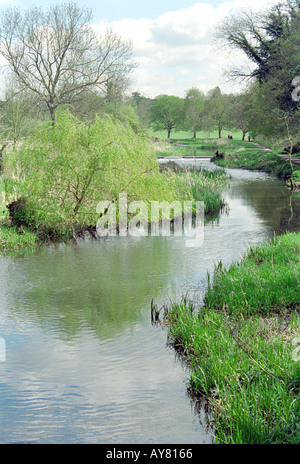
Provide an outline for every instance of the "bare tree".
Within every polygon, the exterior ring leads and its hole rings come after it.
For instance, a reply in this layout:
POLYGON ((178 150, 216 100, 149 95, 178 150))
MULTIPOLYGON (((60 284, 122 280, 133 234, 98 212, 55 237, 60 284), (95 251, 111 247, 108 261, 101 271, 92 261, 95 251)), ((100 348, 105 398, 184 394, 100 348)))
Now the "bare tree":
POLYGON ((135 65, 131 60, 132 48, 130 41, 124 41, 115 33, 109 29, 100 37, 91 24, 91 11, 87 9, 78 7, 73 1, 65 3, 53 5, 47 11, 34 7, 23 14, 15 8, 8 8, 3 14, 0 21, 0 53, 5 58, 22 86, 36 94, 39 100, 47 106, 53 121, 55 120, 55 111, 61 104, 71 104, 84 92, 88 89, 101 89, 111 81, 116 82, 124 81, 135 65))

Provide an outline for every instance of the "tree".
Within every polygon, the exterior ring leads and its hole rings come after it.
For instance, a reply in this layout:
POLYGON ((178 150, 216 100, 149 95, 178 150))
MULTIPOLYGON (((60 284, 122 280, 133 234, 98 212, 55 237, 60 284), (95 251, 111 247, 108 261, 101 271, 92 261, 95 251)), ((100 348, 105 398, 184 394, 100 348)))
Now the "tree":
POLYGON ((271 125, 275 134, 282 128, 282 121, 286 121, 287 116, 289 120, 289 128, 296 132, 299 121, 299 114, 300 104, 292 98, 292 83, 294 78, 300 74, 300 52, 299 41, 300 19, 300 0, 286 0, 262 14, 241 11, 240 14, 228 17, 218 29, 217 36, 226 46, 234 50, 242 50, 252 64, 250 70, 238 69, 233 69, 231 73, 232 77, 247 78, 252 82, 256 82, 260 85, 262 92, 259 92, 268 111, 268 118, 272 112, 272 117, 282 112, 281 116, 277 117, 278 126, 271 125))
POLYGON ((228 124, 229 99, 229 97, 221 92, 220 88, 216 87, 208 92, 206 101, 205 106, 205 110, 212 126, 217 128, 219 138, 223 137, 222 136, 222 131, 228 124))
POLYGON ((204 93, 197 88, 193 87, 186 92, 185 101, 185 117, 187 128, 192 129, 193 133, 193 138, 196 139, 196 132, 202 128, 204 113, 204 105, 205 97, 204 93))
POLYGON ((140 125, 144 130, 149 127, 150 123, 150 109, 152 104, 152 100, 149 98, 145 97, 138 92, 138 91, 134 91, 128 101, 133 107, 139 119, 139 123, 140 125))
POLYGON ((89 23, 91 19, 91 10, 80 8, 72 1, 51 6, 46 12, 39 8, 35 7, 22 14, 19 10, 11 8, 6 9, 2 15, 0 23, 0 53, 5 59, 21 85, 35 94, 40 102, 45 104, 54 122, 55 116, 55 111, 61 104, 72 104, 84 92, 88 89, 94 88, 101 89, 110 82, 122 82, 134 66, 131 60, 131 43, 122 41, 119 36, 110 29, 100 38, 89 23))
POLYGON ((246 92, 241 94, 235 95, 232 98, 232 104, 229 110, 229 118, 230 124, 233 128, 241 130, 242 134, 242 139, 244 142, 246 134, 249 130, 249 94, 250 93, 246 92))
POLYGON ((152 103, 151 108, 151 120, 154 126, 158 130, 167 130, 168 135, 168 139, 170 139, 171 131, 173 129, 178 128, 182 125, 184 118, 184 101, 180 97, 164 95, 159 97, 152 103))
POLYGON ((117 202, 121 193, 128 195, 128 202, 138 199, 149 203, 154 200, 176 199, 177 191, 172 179, 160 173, 154 150, 147 138, 138 136, 128 125, 120 122, 111 115, 96 117, 94 121, 84 122, 72 115, 68 109, 58 109, 56 117, 56 122, 54 126, 48 123, 39 126, 22 146, 8 152, 4 164, 4 179, 18 179, 18 194, 26 203, 31 214, 26 216, 27 225, 40 233, 49 226, 55 229, 88 225, 95 225, 99 217, 96 206, 100 201, 117 202))
POLYGON ((4 100, 1 105, 1 120, 0 125, 1 129, 0 138, 5 143, 9 140, 13 140, 14 144, 18 141, 20 137, 27 135, 34 126, 43 119, 44 115, 40 112, 36 106, 36 101, 32 93, 23 90, 23 92, 15 81, 14 75, 10 75, 6 82, 4 90, 4 100))

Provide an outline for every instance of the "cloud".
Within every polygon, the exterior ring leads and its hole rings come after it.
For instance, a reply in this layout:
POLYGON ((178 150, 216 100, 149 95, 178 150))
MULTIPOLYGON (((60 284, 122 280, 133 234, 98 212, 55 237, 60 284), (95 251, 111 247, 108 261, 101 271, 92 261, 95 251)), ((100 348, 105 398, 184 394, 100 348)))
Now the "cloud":
MULTIPOLYGON (((241 87, 227 82, 223 75, 224 69, 234 63, 245 61, 244 55, 236 52, 232 55, 220 51, 214 41, 215 26, 230 13, 241 8, 251 8, 259 11, 262 7, 261 0, 235 0, 222 2, 217 8, 207 3, 196 3, 191 7, 165 13, 154 19, 139 19, 135 20, 127 18, 107 24, 103 22, 95 26, 100 30, 109 25, 124 38, 132 40, 135 59, 140 67, 133 73, 132 91, 137 90, 146 96, 153 97, 161 93, 183 96, 186 90, 195 85, 205 92, 218 85, 225 91, 232 91, 237 90, 241 87)), ((275 2, 270 0, 264 3, 264 7, 275 2)))

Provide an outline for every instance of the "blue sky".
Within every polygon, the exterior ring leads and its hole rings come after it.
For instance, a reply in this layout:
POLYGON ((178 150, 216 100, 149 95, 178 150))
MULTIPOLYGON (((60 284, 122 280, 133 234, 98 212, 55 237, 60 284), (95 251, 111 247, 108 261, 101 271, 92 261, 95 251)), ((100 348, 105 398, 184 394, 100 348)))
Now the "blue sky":
MULTIPOLYGON (((127 17, 133 19, 145 18, 150 19, 154 19, 165 12, 177 10, 190 7, 197 2, 194 0, 153 0, 149 1, 133 0, 77 0, 76 4, 92 9, 95 21, 99 21, 105 19, 109 21, 115 21, 127 17)), ((48 4, 57 3, 57 1, 25 0, 0 0, 0 5, 3 6, 14 5, 21 9, 26 9, 32 6, 37 6, 46 7, 48 4)), ((205 2, 215 6, 223 2, 219 0, 210 0, 205 2)))
MULTIPOLYGON (((131 39, 133 46, 133 57, 138 64, 137 68, 131 76, 131 86, 128 92, 137 91, 150 98, 162 94, 177 95, 183 97, 189 88, 196 87, 205 92, 214 87, 219 86, 225 92, 239 92, 244 86, 239 83, 228 82, 224 75, 224 70, 234 64, 241 63, 246 60, 242 55, 236 52, 231 55, 222 49, 215 43, 214 36, 217 24, 229 14, 242 8, 260 9, 268 2, 274 2, 274 0, 212 0, 204 0, 200 3, 193 0, 153 0, 149 1, 133 0, 76 0, 77 5, 92 9, 94 27, 101 33, 108 27, 112 28, 125 39, 131 39)), ((46 9, 49 4, 61 3, 57 0, 0 0, 0 11, 8 6, 15 6, 23 10, 36 5, 46 9)))

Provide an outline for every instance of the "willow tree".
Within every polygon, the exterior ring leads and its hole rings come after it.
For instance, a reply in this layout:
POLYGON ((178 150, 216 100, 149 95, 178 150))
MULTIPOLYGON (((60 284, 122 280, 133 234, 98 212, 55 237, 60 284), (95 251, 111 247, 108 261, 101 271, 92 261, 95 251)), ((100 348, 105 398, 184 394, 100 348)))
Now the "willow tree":
POLYGON ((0 21, 0 53, 6 60, 8 65, 15 75, 21 87, 34 93, 39 101, 45 104, 54 122, 56 109, 63 104, 71 104, 79 98, 86 90, 104 89, 109 82, 119 83, 125 81, 134 65, 131 58, 132 48, 130 41, 124 41, 109 28, 101 37, 92 26, 91 21, 92 15, 89 9, 78 7, 73 1, 53 5, 46 11, 36 7, 30 9, 22 13, 17 8, 7 8, 2 15, 0 21))

